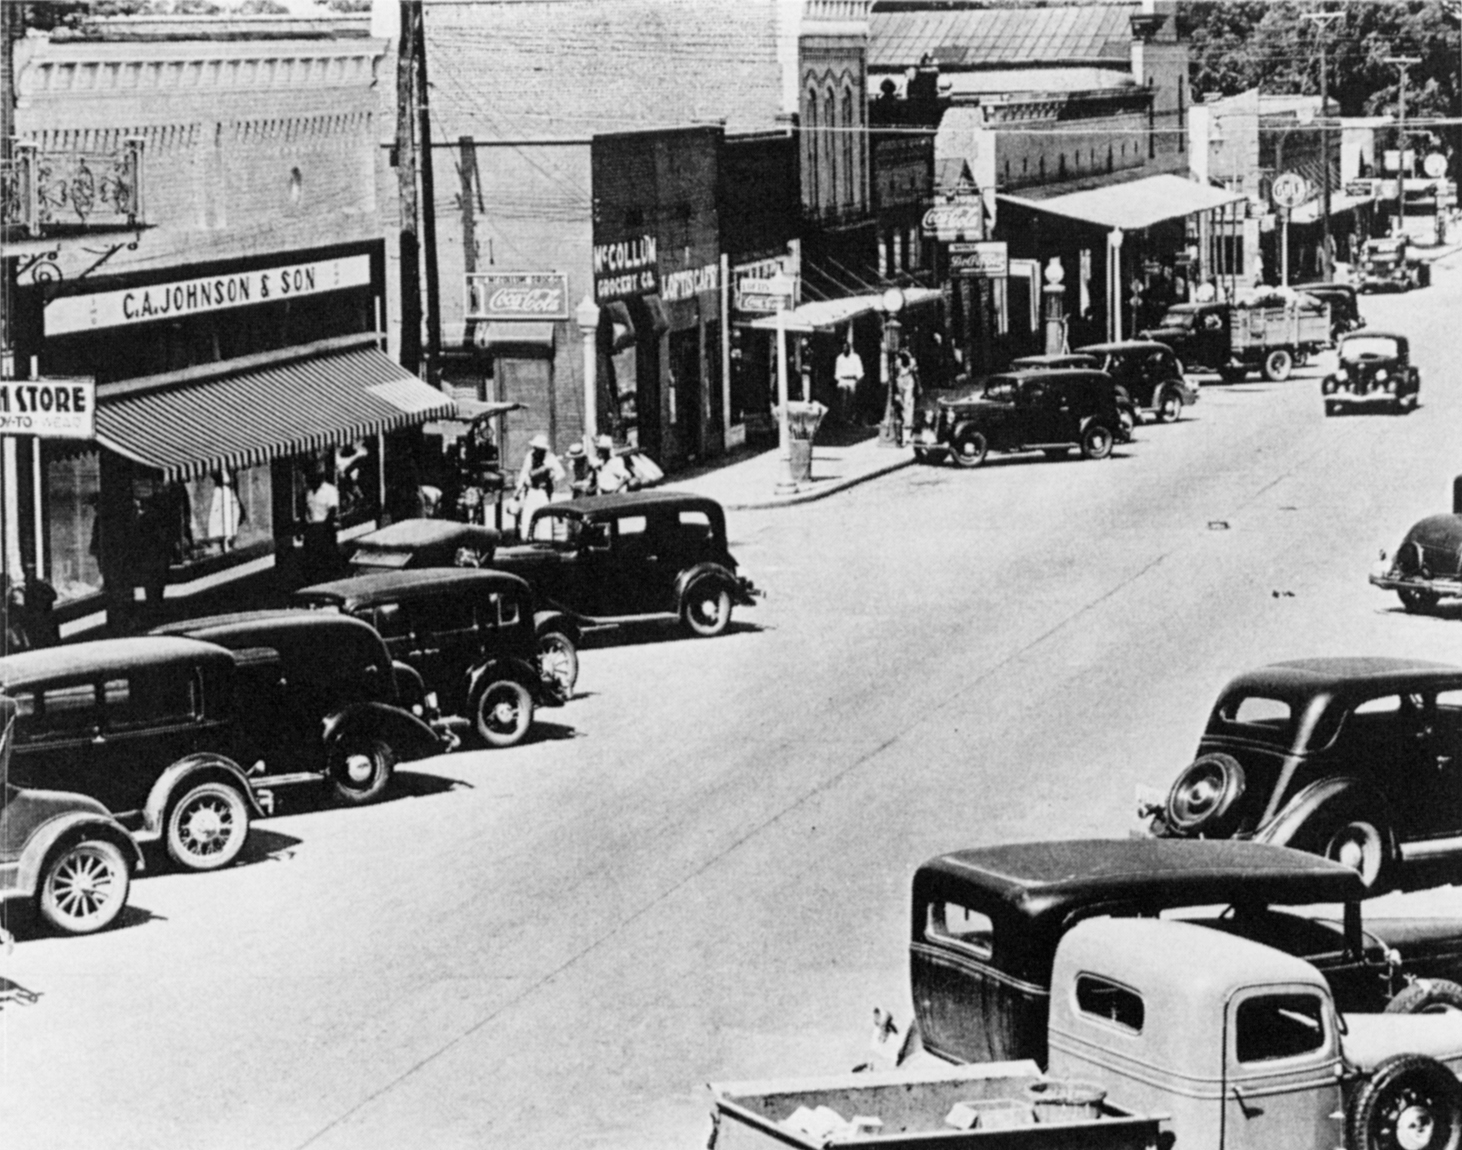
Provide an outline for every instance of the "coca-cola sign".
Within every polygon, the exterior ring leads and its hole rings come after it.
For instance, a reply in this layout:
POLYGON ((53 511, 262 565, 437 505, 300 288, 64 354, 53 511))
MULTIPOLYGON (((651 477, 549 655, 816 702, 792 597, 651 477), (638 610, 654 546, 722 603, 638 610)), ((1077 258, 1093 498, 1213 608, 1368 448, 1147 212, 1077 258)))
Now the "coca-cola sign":
POLYGON ((465 318, 472 320, 563 320, 569 318, 567 276, 561 273, 492 273, 467 273, 465 318))

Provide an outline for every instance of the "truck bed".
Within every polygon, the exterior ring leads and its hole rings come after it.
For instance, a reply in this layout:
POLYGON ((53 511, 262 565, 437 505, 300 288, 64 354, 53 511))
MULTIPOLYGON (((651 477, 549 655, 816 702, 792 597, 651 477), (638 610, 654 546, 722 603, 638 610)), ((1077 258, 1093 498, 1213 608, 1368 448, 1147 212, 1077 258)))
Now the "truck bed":
POLYGON ((944 1124, 955 1103, 999 1099, 1025 1100, 1025 1087, 1042 1079, 1034 1062, 961 1065, 940 1071, 845 1074, 831 1077, 710 1085, 714 1096, 713 1129, 707 1150, 769 1150, 788 1147, 817 1150, 824 1146, 876 1148, 880 1150, 1106 1150, 1154 1150, 1159 1145, 1160 1116, 1139 1116, 1104 1102, 1101 1118, 996 1129, 957 1130, 944 1124), (828 1106, 846 1119, 868 1115, 882 1120, 877 1132, 819 1141, 781 1124, 801 1106, 811 1110, 828 1106))
POLYGON ((1293 306, 1235 306, 1231 313, 1231 346, 1236 351, 1268 347, 1298 347, 1327 344, 1330 339, 1329 305, 1324 305, 1318 310, 1293 306))

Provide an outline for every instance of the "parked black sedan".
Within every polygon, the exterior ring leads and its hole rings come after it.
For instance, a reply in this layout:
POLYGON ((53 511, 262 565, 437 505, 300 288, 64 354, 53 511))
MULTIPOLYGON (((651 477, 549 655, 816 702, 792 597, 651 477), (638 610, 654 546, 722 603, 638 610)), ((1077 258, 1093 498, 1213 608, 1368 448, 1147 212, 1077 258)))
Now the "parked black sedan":
POLYGON ((1199 399, 1198 389, 1189 384, 1174 352, 1165 344, 1149 340, 1126 340, 1085 346, 1077 350, 1098 360, 1096 367, 1106 372, 1129 397, 1139 411, 1152 414, 1157 422, 1174 422, 1181 418, 1184 407, 1194 405, 1199 399))
POLYGON ((1433 610, 1442 598, 1462 597, 1462 514, 1444 513, 1425 517, 1412 526, 1392 557, 1384 551, 1368 578, 1372 585, 1395 592, 1406 611, 1420 614, 1433 610))
POLYGON ((1311 851, 1353 867, 1371 892, 1462 875, 1462 667, 1398 658, 1341 657, 1294 660, 1262 667, 1236 677, 1220 692, 1192 762, 1180 772, 1163 799, 1159 791, 1138 806, 1156 836, 1190 839, 1239 838, 1311 851))
POLYGON ((1338 346, 1336 370, 1322 378, 1321 387, 1325 414, 1329 416, 1356 409, 1379 409, 1398 414, 1415 410, 1419 402, 1420 372, 1410 361, 1409 342, 1406 336, 1388 332, 1366 330, 1344 336, 1338 346))
POLYGON ((501 535, 493 528, 482 525, 432 518, 412 518, 399 521, 365 535, 356 540, 348 562, 355 572, 430 567, 481 567, 489 565, 501 535))

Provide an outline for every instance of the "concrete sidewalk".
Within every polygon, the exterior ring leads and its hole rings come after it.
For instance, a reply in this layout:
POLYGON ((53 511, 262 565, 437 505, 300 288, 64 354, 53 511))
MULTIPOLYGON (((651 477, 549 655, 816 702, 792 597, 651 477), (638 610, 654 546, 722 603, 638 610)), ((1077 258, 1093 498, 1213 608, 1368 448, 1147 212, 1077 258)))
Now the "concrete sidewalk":
POLYGON ((800 485, 795 491, 778 494, 777 487, 787 473, 778 449, 773 448, 720 468, 689 478, 670 477, 666 486, 713 498, 728 509, 739 510, 781 507, 813 501, 912 464, 912 449, 882 446, 875 436, 849 445, 825 445, 814 442, 810 481, 800 485))

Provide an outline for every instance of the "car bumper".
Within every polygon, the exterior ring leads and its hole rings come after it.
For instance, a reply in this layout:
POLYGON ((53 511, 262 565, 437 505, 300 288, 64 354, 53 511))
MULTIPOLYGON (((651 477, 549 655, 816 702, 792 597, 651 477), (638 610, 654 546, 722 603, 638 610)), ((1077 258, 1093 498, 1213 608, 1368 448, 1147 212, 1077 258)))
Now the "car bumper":
POLYGON ((1400 577, 1389 572, 1385 573, 1372 572, 1368 577, 1368 583, 1384 590, 1393 591, 1408 590, 1426 592, 1445 597, 1462 597, 1462 579, 1443 579, 1435 578, 1425 579, 1400 577))
POLYGON ((1393 391, 1374 390, 1362 393, 1342 389, 1324 395, 1325 400, 1332 403, 1360 406, 1382 406, 1394 404, 1402 398, 1399 394, 1393 391))
POLYGON ((736 604, 747 607, 755 606, 757 599, 765 598, 765 591, 756 587, 751 580, 741 577, 737 582, 733 597, 736 604))

